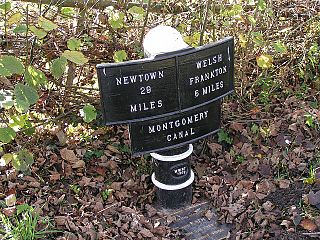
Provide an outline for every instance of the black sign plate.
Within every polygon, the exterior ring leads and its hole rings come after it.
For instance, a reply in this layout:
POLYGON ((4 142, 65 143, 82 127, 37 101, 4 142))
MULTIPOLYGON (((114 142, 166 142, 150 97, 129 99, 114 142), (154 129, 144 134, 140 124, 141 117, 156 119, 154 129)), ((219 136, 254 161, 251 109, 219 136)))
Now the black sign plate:
POLYGON ((180 146, 185 144, 190 143, 214 133, 219 129, 220 125, 221 106, 220 108, 221 101, 218 100, 201 107, 173 115, 150 120, 147 120, 130 124, 131 152, 132 150, 133 155, 137 155, 150 152, 154 152, 180 146))
POLYGON ((167 116, 186 111, 219 99, 233 91, 234 53, 234 42, 231 36, 220 41, 194 49, 187 49, 170 54, 171 53, 151 59, 145 59, 125 62, 121 63, 99 64, 97 70, 104 116, 106 124, 115 124, 133 122, 167 116))

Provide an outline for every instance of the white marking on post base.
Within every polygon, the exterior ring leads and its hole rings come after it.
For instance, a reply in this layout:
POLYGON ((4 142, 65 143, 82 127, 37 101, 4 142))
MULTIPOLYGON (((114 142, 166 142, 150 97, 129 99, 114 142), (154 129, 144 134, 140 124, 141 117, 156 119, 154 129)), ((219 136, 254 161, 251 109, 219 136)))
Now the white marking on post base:
POLYGON ((193 150, 193 145, 191 144, 189 144, 189 149, 185 152, 177 155, 167 156, 155 153, 150 153, 151 156, 156 159, 160 161, 164 161, 169 162, 178 161, 184 159, 188 157, 192 154, 193 150))
POLYGON ((230 51, 229 46, 227 50, 228 50, 228 59, 230 63, 231 60, 230 55, 230 51))
POLYGON ((152 181, 154 185, 160 189, 164 190, 168 190, 170 191, 182 189, 189 186, 193 183, 195 177, 193 172, 191 169, 191 174, 189 179, 185 182, 181 184, 175 185, 170 185, 164 184, 160 182, 155 179, 155 173, 152 174, 152 181))

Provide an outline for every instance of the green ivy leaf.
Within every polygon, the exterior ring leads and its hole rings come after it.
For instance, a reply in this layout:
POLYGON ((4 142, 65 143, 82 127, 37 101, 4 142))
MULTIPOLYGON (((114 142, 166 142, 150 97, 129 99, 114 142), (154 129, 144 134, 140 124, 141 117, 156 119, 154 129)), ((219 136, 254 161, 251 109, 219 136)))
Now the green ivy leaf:
POLYGON ((79 39, 72 37, 74 38, 70 38, 67 42, 67 45, 69 49, 73 51, 78 50, 79 50, 79 49, 81 45, 81 41, 79 39))
POLYGON ((96 119, 97 115, 97 113, 95 107, 90 104, 86 104, 83 108, 82 110, 83 114, 83 118, 86 123, 88 123, 96 119))
POLYGON ((34 162, 34 159, 32 153, 31 153, 25 149, 21 149, 17 154, 15 154, 12 160, 12 166, 17 170, 24 172, 28 171, 30 167, 34 162))
POLYGON ((22 17, 22 15, 19 11, 18 13, 16 13, 12 15, 8 18, 7 23, 9 26, 14 24, 19 23, 22 17))
POLYGON ((17 26, 13 29, 13 32, 17 34, 20 33, 26 33, 27 31, 27 25, 23 24, 21 24, 17 26))
POLYGON ((54 78, 57 79, 61 78, 63 75, 66 69, 67 63, 67 59, 64 57, 59 57, 61 58, 54 59, 52 62, 51 68, 51 72, 54 78))
POLYGON ((31 86, 38 89, 38 88, 43 87, 48 83, 47 77, 46 77, 44 73, 40 70, 35 69, 33 66, 28 66, 28 67, 25 73, 25 79, 29 86, 31 86))
POLYGON ((282 42, 278 41, 274 43, 273 42, 273 46, 275 50, 279 53, 285 53, 287 52, 287 48, 286 47, 282 42))
POLYGON ((88 59, 84 56, 82 52, 77 51, 73 51, 67 50, 61 55, 63 56, 70 61, 76 64, 81 65, 82 65, 88 62, 88 59))
POLYGON ((34 35, 40 39, 43 39, 47 34, 47 32, 41 29, 38 29, 38 28, 34 26, 30 26, 29 28, 34 34, 34 35))
POLYGON ((12 56, 5 55, 0 58, 0 75, 3 76, 10 76, 14 74, 22 74, 24 71, 24 67, 22 64, 16 57, 12 56))
POLYGON ((273 57, 271 55, 263 54, 261 55, 256 58, 258 66, 262 68, 263 69, 268 69, 272 67, 273 65, 273 57))
POLYGON ((119 50, 121 51, 116 51, 114 54, 113 58, 115 62, 122 62, 127 59, 127 52, 126 54, 125 50, 119 50))
POLYGON ((219 143, 224 142, 229 143, 227 144, 232 144, 232 140, 233 141, 231 137, 229 136, 228 132, 227 132, 222 129, 220 131, 219 129, 218 136, 218 141, 219 143))
POLYGON ((4 128, 0 128, 0 141, 4 143, 9 143, 16 137, 16 133, 12 128, 8 127, 4 128))
POLYGON ((32 87, 19 83, 15 85, 14 92, 16 103, 16 108, 18 112, 23 112, 21 113, 28 111, 29 107, 33 104, 34 104, 38 101, 39 97, 35 89, 32 87))
POLYGON ((47 19, 43 17, 39 17, 38 23, 41 28, 47 32, 51 31, 59 27, 58 26, 58 25, 47 19))

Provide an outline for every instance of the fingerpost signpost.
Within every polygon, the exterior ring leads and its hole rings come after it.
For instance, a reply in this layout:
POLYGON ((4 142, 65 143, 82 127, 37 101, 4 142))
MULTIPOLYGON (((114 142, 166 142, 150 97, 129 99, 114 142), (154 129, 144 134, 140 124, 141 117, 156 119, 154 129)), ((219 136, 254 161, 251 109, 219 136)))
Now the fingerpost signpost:
POLYGON ((132 155, 151 153, 155 167, 155 171, 152 175, 152 180, 156 187, 158 202, 162 207, 172 209, 181 207, 191 203, 192 195, 192 183, 194 179, 194 174, 190 166, 190 156, 193 150, 191 143, 217 132, 220 126, 221 106, 221 99, 234 91, 234 41, 232 37, 228 37, 216 42, 196 48, 189 47, 183 40, 179 32, 169 26, 159 26, 150 30, 145 37, 144 42, 145 59, 116 63, 98 64, 97 69, 103 114, 106 125, 129 123, 132 155))

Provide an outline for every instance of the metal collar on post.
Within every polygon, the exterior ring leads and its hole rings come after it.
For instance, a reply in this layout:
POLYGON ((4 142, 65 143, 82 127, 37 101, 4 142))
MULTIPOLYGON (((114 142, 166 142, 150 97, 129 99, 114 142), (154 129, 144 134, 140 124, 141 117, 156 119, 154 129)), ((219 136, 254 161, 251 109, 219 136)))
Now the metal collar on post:
POLYGON ((170 162, 174 161, 178 161, 184 159, 188 157, 192 154, 193 150, 193 145, 191 144, 189 144, 189 149, 187 151, 177 155, 167 156, 156 153, 150 153, 151 156, 156 159, 160 161, 170 162))
POLYGON ((160 182, 155 179, 155 173, 152 174, 152 181, 155 186, 161 189, 170 191, 177 190, 185 188, 189 186, 193 183, 195 176, 194 177, 194 173, 191 169, 191 174, 189 179, 187 181, 177 185, 170 185, 164 184, 160 182))

